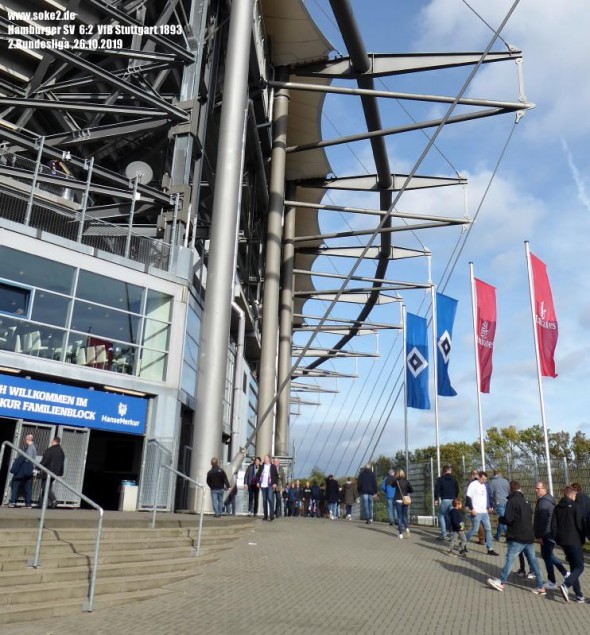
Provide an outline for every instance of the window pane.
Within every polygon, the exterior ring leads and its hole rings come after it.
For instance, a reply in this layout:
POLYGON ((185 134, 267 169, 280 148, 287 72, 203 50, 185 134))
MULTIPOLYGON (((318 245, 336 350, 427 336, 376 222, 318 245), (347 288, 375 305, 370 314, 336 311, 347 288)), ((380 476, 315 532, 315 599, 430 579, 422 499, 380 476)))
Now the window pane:
POLYGON ((163 321, 170 321, 172 312, 172 296, 148 289, 146 312, 146 315, 151 318, 163 321))
POLYGON ((5 314, 20 315, 24 317, 28 315, 28 310, 31 291, 28 289, 12 285, 4 282, 0 282, 0 312, 5 314))
POLYGON ((118 280, 110 278, 86 271, 80 270, 76 297, 81 298, 127 311, 137 313, 141 313, 141 305, 143 288, 118 280))
POLYGON ((170 330, 170 326, 167 324, 146 318, 145 323, 144 345, 154 349, 158 349, 164 351, 168 350, 170 330))
POLYGON ((35 293, 31 319, 35 321, 42 322, 59 326, 66 326, 68 308, 70 301, 68 298, 44 291, 39 290, 35 293))
POLYGON ((76 301, 74 305, 71 328, 75 330, 109 340, 117 340, 135 343, 139 343, 141 318, 132 314, 79 301, 76 301))
POLYGON ((59 293, 70 294, 72 289, 72 284, 74 272, 74 268, 49 260, 5 247, 0 247, 0 269, 3 278, 9 279, 22 284, 48 289, 59 293))
POLYGON ((164 353, 147 349, 143 349, 142 354, 140 376, 147 379, 158 380, 164 380, 165 376, 167 359, 167 355, 164 353))

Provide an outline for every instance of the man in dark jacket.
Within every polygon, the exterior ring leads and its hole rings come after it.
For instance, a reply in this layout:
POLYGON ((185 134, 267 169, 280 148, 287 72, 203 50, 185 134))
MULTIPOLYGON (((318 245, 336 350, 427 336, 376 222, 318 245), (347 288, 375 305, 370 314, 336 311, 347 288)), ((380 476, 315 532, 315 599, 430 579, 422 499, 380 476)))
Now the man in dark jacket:
MULTIPOLYGON (((64 452, 60 444, 62 440, 57 435, 53 440, 51 445, 46 449, 41 460, 41 464, 58 477, 62 477, 64 473, 65 457, 64 452)), ((52 479, 48 494, 48 508, 57 508, 57 501, 53 491, 54 482, 52 479)), ((45 491, 48 475, 43 471, 41 476, 43 482, 40 504, 41 506, 45 496, 45 491)))
POLYGON ((435 499, 435 503, 438 507, 439 534, 438 539, 444 540, 450 530, 450 514, 453 500, 459 496, 459 485, 456 478, 452 474, 452 468, 448 465, 444 465, 442 471, 442 476, 438 477, 435 484, 435 490, 434 495, 435 499))
POLYGON ((580 484, 575 482, 570 485, 576 492, 576 497, 575 502, 577 506, 579 506, 581 514, 583 519, 585 535, 588 540, 590 540, 590 497, 582 491, 582 488, 580 484))
POLYGON ((360 472, 357 481, 357 490, 363 501, 363 506, 366 523, 368 524, 373 522, 373 501, 376 497, 378 492, 376 476, 372 470, 372 466, 369 462, 360 472))
POLYGON ((564 491, 564 496, 554 510, 551 526, 551 532, 554 539, 562 548, 570 567, 570 574, 560 587, 561 592, 565 601, 569 603, 569 589, 573 588, 578 602, 582 603, 585 601, 581 590, 579 579, 584 569, 583 545, 585 538, 584 520, 580 505, 576 504, 576 491, 572 486, 567 486, 564 491))
POLYGON ((557 568, 564 578, 567 576, 567 571, 559 559, 554 554, 555 541, 551 534, 551 522, 556 502, 555 498, 548 493, 545 483, 541 482, 537 482, 535 486, 535 491, 537 498, 534 514, 533 523, 535 537, 540 544, 541 548, 541 555, 546 567, 548 580, 545 584, 545 588, 552 589, 556 589, 557 587, 554 568, 557 568))
POLYGON ((219 460, 215 457, 211 459, 211 469, 207 472, 206 481, 211 490, 212 505, 215 517, 219 517, 222 515, 224 492, 229 489, 230 485, 226 473, 219 465, 219 460))
POLYGON ((541 595, 546 595, 542 577, 535 554, 534 546, 535 540, 532 519, 532 510, 522 493, 519 481, 510 481, 510 493, 507 500, 505 514, 500 521, 507 526, 506 538, 508 546, 504 564, 499 579, 488 578, 487 583, 496 590, 503 591, 507 580, 510 574, 513 562, 517 554, 524 553, 535 576, 536 587, 534 593, 541 595))

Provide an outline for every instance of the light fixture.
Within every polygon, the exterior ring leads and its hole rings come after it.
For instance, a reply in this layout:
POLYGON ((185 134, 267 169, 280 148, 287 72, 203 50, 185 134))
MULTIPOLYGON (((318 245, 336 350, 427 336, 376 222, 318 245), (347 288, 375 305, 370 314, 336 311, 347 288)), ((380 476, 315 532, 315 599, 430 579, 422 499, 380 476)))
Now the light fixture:
POLYGON ((0 366, 0 372, 2 372, 14 374, 20 374, 21 370, 19 369, 12 368, 8 367, 0 366))
POLYGON ((118 387, 105 385, 102 387, 107 391, 125 394, 128 395, 140 397, 146 397, 146 393, 118 387))

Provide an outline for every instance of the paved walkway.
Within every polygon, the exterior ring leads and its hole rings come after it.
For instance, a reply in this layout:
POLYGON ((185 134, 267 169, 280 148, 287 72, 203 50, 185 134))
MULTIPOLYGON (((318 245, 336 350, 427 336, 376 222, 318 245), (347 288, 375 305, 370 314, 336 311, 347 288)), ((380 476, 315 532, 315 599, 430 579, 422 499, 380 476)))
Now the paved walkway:
MULTIPOLYGON (((409 539, 399 540, 387 525, 299 518, 281 519, 271 523, 262 521, 242 534, 239 540, 214 563, 203 566, 203 575, 169 586, 170 594, 145 602, 27 624, 2 626, 2 635, 191 635, 200 634, 229 635, 271 632, 279 635, 320 634, 435 634, 444 631, 455 634, 488 635, 587 634, 590 628, 590 604, 565 603, 558 592, 549 592, 546 598, 532 594, 533 582, 514 578, 503 593, 487 588, 485 578, 498 575, 506 545, 494 543, 502 557, 486 556, 485 547, 472 543, 468 559, 448 557, 431 528, 413 528, 409 539)), ((582 583, 590 596, 590 572, 582 583)))

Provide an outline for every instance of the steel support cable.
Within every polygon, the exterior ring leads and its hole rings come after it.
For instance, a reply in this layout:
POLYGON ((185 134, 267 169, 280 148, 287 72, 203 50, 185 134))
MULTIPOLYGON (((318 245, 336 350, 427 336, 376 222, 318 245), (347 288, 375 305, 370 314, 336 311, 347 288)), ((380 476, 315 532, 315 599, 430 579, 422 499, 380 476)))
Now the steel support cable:
MULTIPOLYGON (((473 224, 471 224, 466 232, 460 236, 451 255, 448 260, 447 265, 441 277, 439 284, 442 291, 444 291, 454 272, 455 267, 469 237, 473 224), (458 249, 458 252, 448 274, 446 281, 443 284, 443 279, 449 268, 450 261, 458 249)), ((508 146, 511 140, 516 127, 516 121, 512 127, 497 161, 492 174, 484 192, 474 216, 474 223, 478 216, 502 161, 508 146)), ((374 456, 378 444, 381 439, 389 419, 389 417, 383 425, 381 431, 369 456, 374 456)), ((399 390, 388 416, 391 414, 399 398, 402 387, 399 390)), ((401 379, 402 374, 400 370, 396 383, 401 379)), ((425 301, 424 298, 418 310, 419 313, 425 301)))
MULTIPOLYGON (((486 26, 492 31, 494 31, 493 27, 489 23, 471 6, 467 0, 461 0, 467 7, 471 11, 480 19, 482 23, 486 26)), ((504 43, 510 51, 511 46, 500 36, 498 36, 500 40, 504 43)))
MULTIPOLYGON (((373 409, 367 420, 367 424, 365 428, 365 434, 373 421, 373 417, 376 411, 380 406, 389 382, 389 378, 393 375, 393 368, 395 368, 395 361, 389 375, 384 382, 381 388, 381 392, 377 399, 372 401, 373 396, 378 387, 377 382, 374 383, 372 389, 364 402, 366 404, 373 402, 373 409)), ((359 417, 346 446, 337 465, 334 473, 336 473, 349 450, 352 441, 360 425, 361 418, 359 417)), ((390 361, 396 342, 397 341, 393 341, 390 347, 385 360, 384 367, 390 361)), ((345 430, 344 428, 336 444, 339 445, 345 430)), ((328 460, 331 461, 333 457, 335 448, 328 460)), ((390 397, 386 397, 385 408, 388 401, 390 397)), ((367 382, 370 375, 368 372, 367 377, 367 382)), ((349 420, 353 414, 352 411, 349 420)))
POLYGON ((287 378, 282 382, 267 409, 258 420, 257 424, 244 446, 232 462, 241 464, 247 449, 255 437, 259 428, 273 410, 280 395, 287 385, 290 377, 298 366, 320 331, 321 327, 326 321, 352 278, 383 228, 391 218, 391 214, 397 203, 403 194, 447 122, 450 118, 457 104, 466 91, 486 57, 491 50, 499 35, 520 2, 520 0, 515 0, 484 51, 468 76, 455 99, 438 125, 429 141, 412 168, 388 209, 388 214, 383 217, 366 244, 329 306, 326 312, 319 321, 314 330, 292 366, 287 378))
MULTIPOLYGON (((495 32, 488 45, 471 71, 460 90, 435 130, 432 136, 411 170, 400 189, 394 198, 388 209, 389 214, 385 215, 369 239, 365 248, 353 266, 349 274, 343 283, 340 290, 334 298, 329 308, 330 313, 335 305, 366 254, 375 241, 381 229, 390 222, 392 212, 426 156, 434 144, 444 126, 451 116, 459 101, 463 96, 477 72, 498 38, 499 35, 521 0, 515 0, 498 28, 495 32)), ((357 321, 365 320, 370 311, 372 305, 366 313, 367 304, 358 316, 357 321)), ((316 333, 312 332, 308 342, 307 349, 311 346, 316 333)), ((354 332, 343 338, 343 345, 354 336, 354 332)), ((323 358, 314 362, 313 368, 324 362, 323 358)), ((384 273, 375 277, 382 277, 384 273)), ((324 321, 320 321, 320 327, 324 321)))

